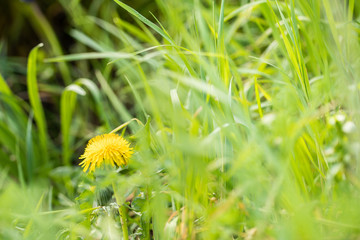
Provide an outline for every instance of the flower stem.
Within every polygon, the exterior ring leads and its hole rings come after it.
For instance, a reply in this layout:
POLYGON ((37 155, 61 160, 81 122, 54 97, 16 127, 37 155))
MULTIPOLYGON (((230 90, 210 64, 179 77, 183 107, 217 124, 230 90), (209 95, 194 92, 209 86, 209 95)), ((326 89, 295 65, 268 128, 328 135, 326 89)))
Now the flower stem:
MULTIPOLYGON (((146 235, 145 240, 150 240, 150 216, 147 216, 146 221, 145 233, 146 235)), ((150 198, 149 195, 150 191, 151 193, 150 187, 148 184, 146 187, 146 191, 145 195, 146 199, 146 204, 149 205, 150 198)), ((147 211, 149 212, 149 207, 147 207, 147 211)))
POLYGON ((128 240, 129 239, 128 235, 127 218, 127 210, 123 203, 120 207, 119 205, 119 210, 121 225, 122 225, 123 235, 124 239, 128 240))
POLYGON ((121 223, 123 234, 123 238, 126 240, 128 240, 129 239, 128 234, 127 217, 127 210, 124 204, 124 201, 122 201, 120 196, 117 190, 115 182, 113 180, 112 186, 113 188, 116 201, 119 206, 120 221, 121 223))

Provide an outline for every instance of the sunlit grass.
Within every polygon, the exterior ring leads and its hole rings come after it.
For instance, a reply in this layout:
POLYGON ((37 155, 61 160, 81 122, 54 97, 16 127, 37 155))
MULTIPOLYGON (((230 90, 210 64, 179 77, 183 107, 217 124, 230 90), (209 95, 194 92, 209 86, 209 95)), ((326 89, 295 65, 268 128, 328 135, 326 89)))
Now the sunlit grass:
POLYGON ((28 58, 27 86, 29 101, 25 101, 8 87, 5 74, 0 76, 0 155, 1 161, 0 190, 0 236, 5 239, 28 238, 52 239, 55 235, 60 239, 118 239, 123 236, 118 211, 120 205, 127 216, 130 239, 356 239, 360 236, 359 177, 359 80, 360 74, 359 17, 360 5, 355 1, 233 1, 157 1, 151 4, 152 15, 140 7, 135 9, 123 1, 93 3, 86 9, 74 1, 59 0, 73 24, 69 33, 76 42, 67 55, 57 55, 47 51, 54 39, 44 39, 45 48, 34 47, 28 58), (130 141, 134 153, 128 165, 117 170, 101 169, 92 173, 83 173, 78 165, 87 141, 94 136, 111 132, 115 128, 130 141), (68 67, 71 71, 71 84, 61 85, 54 79, 59 70, 63 75, 68 67), (47 111, 41 100, 41 93, 51 94, 56 113, 47 111), (55 126, 61 131, 55 136, 50 126, 55 126))

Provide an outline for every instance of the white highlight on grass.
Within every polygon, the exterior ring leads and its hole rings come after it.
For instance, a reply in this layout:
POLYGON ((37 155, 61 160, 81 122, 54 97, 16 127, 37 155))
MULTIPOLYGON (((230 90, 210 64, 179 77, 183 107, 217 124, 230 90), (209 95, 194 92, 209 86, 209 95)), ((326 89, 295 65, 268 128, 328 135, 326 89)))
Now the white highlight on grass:
POLYGON ((345 133, 351 133, 355 131, 356 127, 356 125, 351 121, 347 121, 342 127, 342 131, 345 133))

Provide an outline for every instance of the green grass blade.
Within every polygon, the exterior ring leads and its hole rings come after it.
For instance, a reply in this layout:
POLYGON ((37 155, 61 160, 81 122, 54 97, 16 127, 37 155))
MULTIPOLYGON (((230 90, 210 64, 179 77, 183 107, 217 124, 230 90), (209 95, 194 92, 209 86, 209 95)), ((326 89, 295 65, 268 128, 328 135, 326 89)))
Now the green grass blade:
POLYGON ((50 58, 46 59, 45 62, 55 62, 74 61, 84 60, 97 59, 131 59, 135 58, 135 54, 127 53, 106 52, 88 52, 90 53, 86 53, 72 54, 50 58))
POLYGON ((229 13, 224 19, 224 22, 226 22, 228 21, 240 13, 248 9, 267 2, 267 0, 259 0, 261 1, 256 1, 245 4, 229 13))
POLYGON ((259 94, 257 79, 256 75, 254 78, 254 84, 256 99, 258 107, 258 111, 261 119, 262 118, 263 118, 262 108, 261 106, 261 102, 259 94))
POLYGON ((131 82, 127 76, 124 76, 128 83, 130 87, 137 102, 137 103, 140 107, 143 113, 145 118, 149 117, 148 116, 148 115, 144 107, 143 101, 141 99, 140 95, 131 82))
POLYGON ((23 162, 21 157, 20 154, 19 138, 17 138, 16 145, 16 149, 15 153, 17 166, 18 171, 18 175, 20 182, 21 187, 24 188, 25 188, 26 184, 25 183, 25 179, 23 169, 23 162))
POLYGON ((28 118, 28 120, 26 132, 26 155, 27 171, 28 183, 32 182, 33 176, 34 175, 33 168, 35 164, 34 163, 35 159, 34 158, 34 148, 33 144, 32 127, 33 116, 33 112, 30 112, 30 114, 28 118))
POLYGON ((65 89, 61 96, 60 105, 61 127, 62 136, 63 164, 66 166, 70 165, 70 159, 72 151, 70 149, 71 144, 70 141, 70 130, 72 122, 72 118, 75 106, 77 95, 85 95, 86 93, 81 87, 75 84, 72 84, 65 88, 65 89))
POLYGON ((170 43, 174 45, 176 45, 172 39, 160 28, 156 25, 150 21, 134 9, 129 6, 118 0, 114 0, 117 4, 123 8, 131 14, 150 27, 155 31, 161 35, 163 37, 170 43))
POLYGON ((23 144, 22 140, 9 130, 7 125, 4 123, 0 121, 0 146, 2 147, 2 151, 5 148, 7 155, 7 157, 1 159, 1 165, 7 167, 11 173, 16 175, 16 173, 20 179, 22 172, 22 168, 20 169, 18 165, 18 164, 22 164, 25 158, 23 148, 23 144), (14 161, 10 161, 12 156, 10 155, 15 156, 16 162, 16 164, 14 161))
POLYGON ((107 82, 102 74, 98 71, 96 71, 96 75, 99 82, 114 108, 118 113, 120 117, 121 121, 125 122, 133 118, 129 113, 125 107, 123 103, 120 102, 120 101, 111 88, 107 82))
MULTIPOLYGON (((31 218, 26 226, 25 230, 23 234, 24 238, 25 238, 29 237, 33 224, 34 220, 31 218)), ((40 198, 37 204, 35 209, 34 210, 34 214, 38 214, 39 211, 41 207, 45 193, 43 193, 40 198)))
POLYGON ((100 118, 103 122, 105 124, 106 128, 110 129, 110 125, 108 117, 104 110, 103 103, 103 98, 100 90, 96 84, 92 81, 88 79, 82 78, 78 80, 77 79, 76 83, 87 88, 91 94, 95 102, 96 106, 95 105, 98 114, 100 118))
POLYGON ((11 95, 12 93, 6 82, 0 72, 0 93, 5 93, 3 94, 11 95))
POLYGON ((224 25, 223 27, 224 23, 224 14, 225 0, 222 0, 221 3, 220 15, 219 19, 218 28, 218 41, 223 41, 223 31, 224 25))
POLYGON ((47 129, 47 125, 44 112, 39 93, 38 89, 37 78, 37 62, 36 64, 37 59, 38 49, 44 45, 40 44, 31 50, 28 60, 28 67, 27 80, 28 92, 31 105, 33 110, 36 123, 38 128, 41 150, 43 158, 44 163, 48 163, 49 159, 48 154, 48 144, 47 129))
POLYGON ((93 39, 82 32, 81 32, 77 30, 71 30, 70 33, 71 36, 77 40, 90 48, 95 50, 99 52, 105 52, 109 50, 102 46, 93 39))

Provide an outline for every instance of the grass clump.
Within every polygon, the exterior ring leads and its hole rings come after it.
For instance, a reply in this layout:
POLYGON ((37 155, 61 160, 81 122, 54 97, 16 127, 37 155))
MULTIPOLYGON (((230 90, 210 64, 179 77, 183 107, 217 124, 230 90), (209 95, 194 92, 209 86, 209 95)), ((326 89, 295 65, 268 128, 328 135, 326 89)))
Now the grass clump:
POLYGON ((59 1, 72 25, 68 32, 75 42, 64 56, 49 51, 47 43, 62 42, 46 39, 45 48, 34 47, 28 58, 27 85, 29 100, 21 98, 9 87, 6 75, 0 77, 0 150, 2 177, 0 181, 0 206, 4 211, 0 226, 0 237, 12 238, 107 239, 129 238, 134 239, 356 239, 360 236, 359 219, 359 114, 359 4, 355 1, 229 1, 156 1, 144 6, 131 7, 127 2, 117 0, 83 6, 74 1, 59 1), (134 152, 127 166, 99 169, 92 173, 83 173, 78 165, 87 141, 92 137, 115 131, 128 139, 134 152), (21 211, 13 211, 20 202, 12 201, 17 195, 29 200, 21 211), (49 95, 55 110, 49 111, 42 95, 49 95), (68 70, 72 80, 55 81, 68 70), (44 224, 50 222, 52 227, 44 228, 44 224), (59 134, 50 130, 53 125, 59 134))

